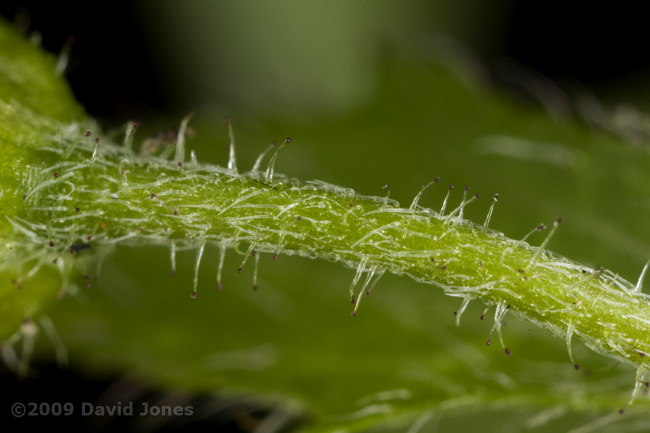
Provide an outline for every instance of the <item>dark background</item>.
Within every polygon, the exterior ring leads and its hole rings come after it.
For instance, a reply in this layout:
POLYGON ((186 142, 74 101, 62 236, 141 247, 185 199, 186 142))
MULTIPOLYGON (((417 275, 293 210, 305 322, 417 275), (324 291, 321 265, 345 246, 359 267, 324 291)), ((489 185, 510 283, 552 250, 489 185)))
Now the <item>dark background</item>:
MULTIPOLYGON (((614 104, 629 98, 642 108, 650 105, 650 99, 636 91, 647 87, 645 76, 650 70, 650 56, 646 55, 649 39, 646 13, 634 1, 583 5, 558 1, 514 1, 510 2, 494 2, 489 11, 496 19, 483 21, 479 34, 462 31, 455 35, 475 53, 490 71, 493 83, 520 97, 525 96, 503 68, 504 64, 513 64, 530 71, 536 71, 561 86, 582 86, 614 104)), ((162 117, 186 111, 201 101, 178 97, 179 92, 168 92, 157 67, 165 53, 156 47, 144 33, 154 18, 145 14, 137 2, 117 0, 74 6, 63 6, 57 2, 3 1, 0 5, 0 14, 27 33, 37 31, 41 36, 42 46, 56 54, 71 39, 71 58, 67 71, 67 77, 78 99, 91 115, 110 124, 120 124, 131 118, 162 117)), ((472 13, 474 2, 463 2, 468 18, 472 13)), ((437 32, 432 16, 432 32, 437 32)))

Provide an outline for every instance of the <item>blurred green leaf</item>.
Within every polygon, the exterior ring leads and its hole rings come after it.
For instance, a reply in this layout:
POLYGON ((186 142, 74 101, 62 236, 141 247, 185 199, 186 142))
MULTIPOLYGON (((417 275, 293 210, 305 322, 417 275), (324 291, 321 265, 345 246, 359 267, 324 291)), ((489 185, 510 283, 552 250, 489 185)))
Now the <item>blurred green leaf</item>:
MULTIPOLYGON (((180 252, 178 277, 169 276, 169 251, 159 247, 122 248, 104 263, 100 281, 52 307, 51 316, 69 350, 72 368, 93 373, 127 374, 161 387, 272 402, 289 414, 307 413, 311 417, 305 432, 346 431, 409 432, 482 430, 529 431, 648 431, 648 401, 638 400, 622 418, 616 412, 626 404, 634 384, 633 370, 595 354, 576 343, 573 352, 582 369, 575 371, 569 361, 565 342, 510 314, 503 334, 514 354, 507 358, 500 349, 484 345, 492 322, 479 320, 484 307, 476 302, 469 307, 457 329, 453 317, 459 301, 445 297, 439 289, 394 276, 385 276, 352 320, 346 292, 354 272, 339 265, 292 257, 261 257, 260 290, 253 293, 250 273, 236 274, 240 260, 232 251, 226 261, 223 292, 215 290, 216 251, 205 251, 199 282, 200 299, 192 300, 186 295, 192 283, 194 251, 180 252)), ((445 182, 468 186, 487 197, 497 191, 502 196, 490 225, 517 239, 541 222, 548 223, 561 215, 566 221, 549 248, 586 263, 614 269, 633 281, 650 253, 648 192, 650 188, 647 150, 589 130, 569 120, 559 122, 538 111, 511 103, 490 91, 467 88, 454 73, 430 61, 396 57, 385 60, 379 93, 352 113, 315 123, 300 118, 292 122, 253 117, 234 119, 241 164, 251 164, 269 141, 290 135, 294 140, 281 154, 277 169, 300 179, 318 179, 353 188, 364 194, 385 194, 384 185, 389 183, 392 196, 407 205, 420 186, 439 174, 445 182)), ((200 113, 194 125, 198 136, 189 144, 203 160, 225 162, 226 129, 214 123, 215 114, 200 113)), ((37 113, 67 116, 55 106, 59 90, 30 102, 37 113)), ((481 223, 490 204, 488 200, 467 210, 469 218, 481 223)), ((444 192, 431 190, 420 203, 437 208, 444 192)), ((9 97, 30 100, 18 90, 9 97)), ((42 357, 51 353, 40 347, 42 357)))
MULTIPOLYGON (((105 265, 100 284, 82 294, 87 303, 64 302, 53 314, 79 368, 127 372, 163 386, 207 392, 240 394, 307 411, 313 417, 308 431, 405 431, 424 422, 423 431, 460 430, 470 416, 490 430, 564 431, 607 420, 612 430, 643 431, 649 425, 635 416, 647 412, 648 403, 637 401, 627 417, 616 414, 630 398, 635 372, 575 344, 574 353, 582 369, 576 373, 569 361, 565 342, 551 337, 551 333, 509 316, 505 336, 512 358, 484 345, 492 320, 479 321, 484 306, 472 304, 456 329, 453 314, 459 302, 444 296, 438 289, 392 276, 382 279, 355 319, 350 319, 347 292, 353 273, 338 265, 291 257, 262 257, 260 290, 253 293, 250 273, 236 274, 240 259, 230 252, 222 293, 215 290, 216 251, 208 251, 202 262, 198 303, 188 298, 195 252, 182 254, 177 278, 169 276, 169 252, 161 248, 122 249, 105 265)), ((383 194, 382 186, 390 183, 392 196, 407 204, 423 183, 440 174, 445 182, 466 184, 488 197, 495 191, 502 195, 491 224, 516 239, 540 223, 562 216, 566 221, 550 248, 589 263, 611 267, 633 280, 648 255, 648 208, 635 198, 649 182, 646 150, 630 146, 572 123, 551 121, 544 113, 519 107, 486 90, 468 90, 453 74, 438 66, 395 59, 389 63, 380 94, 355 114, 316 125, 277 123, 245 118, 257 128, 236 127, 241 163, 250 164, 268 141, 290 135, 294 139, 280 157, 279 170, 302 179, 319 179, 357 189, 360 193, 383 194)), ((197 137, 191 144, 203 159, 225 161, 225 130, 206 119, 196 121, 197 137)), ((467 210, 470 217, 481 223, 490 203, 486 201, 467 210)), ((433 191, 422 200, 434 207, 441 203, 442 192, 433 191)))

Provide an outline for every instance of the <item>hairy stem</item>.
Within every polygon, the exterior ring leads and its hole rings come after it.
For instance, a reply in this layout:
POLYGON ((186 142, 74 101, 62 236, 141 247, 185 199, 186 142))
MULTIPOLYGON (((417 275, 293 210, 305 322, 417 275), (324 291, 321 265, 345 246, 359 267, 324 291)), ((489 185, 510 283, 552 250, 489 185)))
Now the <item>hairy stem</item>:
MULTIPOLYGON (((571 341, 575 334, 591 348, 644 369, 644 358, 650 351, 650 302, 638 287, 605 270, 594 270, 460 218, 467 199, 456 210, 450 203, 445 216, 414 204, 406 210, 390 199, 358 195, 355 191, 315 181, 302 183, 273 173, 273 167, 239 174, 234 166, 228 169, 202 163, 165 159, 151 155, 137 156, 129 149, 104 140, 96 141, 96 127, 91 124, 66 124, 35 114, 15 103, 0 103, 1 125, 12 125, 12 130, 0 128, 0 150, 3 155, 0 200, 4 214, 0 226, 3 244, 1 270, 20 267, 22 274, 33 275, 41 266, 57 266, 65 273, 74 263, 95 257, 120 242, 165 244, 202 250, 206 242, 232 248, 246 256, 262 253, 300 255, 343 262, 358 271, 354 282, 365 281, 357 298, 352 287, 351 302, 357 306, 372 279, 388 271, 441 287, 448 295, 463 298, 459 315, 470 300, 478 299, 496 307, 494 331, 498 332, 505 313, 513 311, 571 341)), ((177 156, 185 153, 177 146, 177 156)))

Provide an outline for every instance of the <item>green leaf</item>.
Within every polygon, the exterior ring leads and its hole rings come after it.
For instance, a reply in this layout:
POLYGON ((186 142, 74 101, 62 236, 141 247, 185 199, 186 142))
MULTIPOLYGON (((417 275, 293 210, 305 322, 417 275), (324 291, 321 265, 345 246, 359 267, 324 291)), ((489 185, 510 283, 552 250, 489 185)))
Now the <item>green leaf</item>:
MULTIPOLYGON (((2 216, 0 220, 0 239, 2 246, 0 253, 0 263, 9 260, 15 248, 20 247, 7 238, 6 234, 14 231, 6 216, 14 216, 22 211, 24 205, 16 172, 17 168, 28 164, 36 158, 30 149, 16 147, 15 144, 37 139, 48 128, 49 118, 67 122, 84 118, 83 111, 74 99, 66 82, 55 73, 56 67, 55 59, 33 46, 4 21, 0 21, 0 154, 0 207, 2 216)), ((42 272, 31 286, 29 291, 22 291, 22 269, 14 268, 0 272, 0 336, 7 337, 18 331, 21 321, 37 313, 42 306, 56 302, 56 293, 60 288, 57 273, 50 269, 42 272)))
MULTIPOLYGON (((169 275, 169 250, 161 247, 119 247, 104 264, 99 281, 58 303, 49 314, 67 346, 74 368, 94 373, 125 373, 162 387, 273 402, 288 416, 309 413, 306 431, 467 431, 469 419, 484 430, 587 431, 589 426, 605 426, 603 431, 647 431, 647 401, 637 400, 624 417, 617 413, 627 402, 634 386, 634 370, 573 343, 573 355, 581 369, 576 371, 569 360, 564 340, 508 314, 503 336, 514 354, 509 358, 497 347, 484 345, 493 321, 479 319, 485 309, 479 300, 470 304, 457 329, 453 321, 460 300, 444 296, 440 289, 394 276, 383 277, 354 319, 350 317, 348 289, 355 272, 336 264, 281 255, 275 262, 267 254, 261 258, 258 291, 253 291, 249 265, 241 275, 236 272, 242 259, 231 253, 226 259, 222 291, 216 291, 217 250, 207 247, 199 276, 200 299, 189 299, 196 251, 178 252, 178 276, 169 275)), ((650 227, 644 224, 650 214, 643 195, 650 187, 647 152, 567 121, 557 123, 542 113, 517 107, 486 90, 467 90, 452 73, 431 65, 414 65, 402 59, 392 59, 380 93, 366 107, 351 115, 313 126, 246 119, 259 126, 254 131, 235 128, 239 143, 260 143, 290 134, 295 140, 281 153, 277 169, 302 179, 320 179, 368 194, 383 194, 382 185, 391 184, 391 196, 407 206, 422 185, 439 174, 445 182, 469 186, 489 197, 496 191, 501 196, 490 225, 518 239, 542 221, 548 225, 560 215, 566 221, 548 247, 589 264, 605 266, 634 281, 649 254, 650 227)), ((14 122, 18 125, 48 126, 42 115, 65 121, 81 118, 57 107, 57 98, 74 111, 62 89, 31 101, 25 90, 2 90, 1 97, 7 107, 11 98, 43 122, 14 122)), ((198 138, 190 144, 202 158, 215 158, 213 142, 200 138, 218 135, 207 120, 197 119, 198 138)), ((34 132, 12 129, 10 114, 0 119, 2 145, 34 132)), ((61 283, 41 273, 34 280, 50 289, 37 299, 55 298, 61 283)), ((477 203, 465 211, 470 219, 482 223, 490 203, 477 203)), ((240 145, 240 164, 251 163, 264 148, 240 145)), ((431 190, 420 203, 435 208, 441 204, 445 192, 431 190)), ((9 301, 14 316, 1 316, 8 330, 24 312, 9 301)), ((20 200, 5 193, 6 208, 20 213, 20 200)), ((62 81, 48 76, 37 80, 59 82, 46 88, 66 89, 62 81)), ((84 268, 75 272, 78 285, 85 285, 84 268)), ((39 57, 23 42, 25 53, 39 57)), ((32 155, 22 154, 20 162, 25 164, 32 155)), ((3 278, 2 294, 11 285, 3 278)), ((12 164, 3 159, 4 174, 12 164)), ((4 187, 11 176, 0 179, 4 187)))

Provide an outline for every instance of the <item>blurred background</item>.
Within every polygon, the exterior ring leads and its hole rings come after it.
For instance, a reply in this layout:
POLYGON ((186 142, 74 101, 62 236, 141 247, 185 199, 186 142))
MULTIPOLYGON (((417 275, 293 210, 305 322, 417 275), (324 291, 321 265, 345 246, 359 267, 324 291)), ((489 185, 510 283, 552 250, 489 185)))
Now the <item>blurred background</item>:
POLYGON ((644 55, 646 39, 642 10, 625 1, 586 8, 558 1, 532 2, 511 0, 481 1, 371 1, 319 2, 284 0, 267 3, 256 1, 191 1, 179 6, 176 1, 126 1, 96 2, 92 9, 77 5, 7 0, 0 5, 0 13, 22 30, 38 37, 45 49, 57 54, 69 44, 70 60, 66 75, 74 91, 90 114, 110 124, 122 124, 126 118, 165 117, 204 107, 228 107, 229 111, 251 114, 300 117, 333 116, 358 108, 378 91, 383 66, 389 58, 398 56, 428 60, 464 62, 465 72, 526 98, 536 79, 575 92, 583 88, 611 104, 630 102, 645 110, 650 102, 642 91, 647 89, 648 56, 644 55))
MULTIPOLYGON (((105 130, 118 136, 127 120, 140 121, 137 141, 177 125, 188 111, 196 112, 190 144, 201 160, 224 165, 227 159, 225 116, 232 117, 241 167, 249 167, 272 140, 294 139, 280 157, 277 170, 302 180, 317 179, 353 188, 366 195, 384 195, 383 185, 390 184, 392 197, 407 204, 422 185, 436 176, 490 196, 497 191, 501 196, 491 226, 517 239, 541 222, 548 224, 561 215, 566 222, 549 248, 591 266, 604 266, 635 282, 650 253, 650 167, 648 162, 650 87, 645 14, 626 2, 585 7, 558 1, 299 1, 116 1, 69 6, 55 2, 2 1, 0 14, 54 55, 69 53, 65 75, 77 99, 105 130)), ((288 257, 273 264, 261 260, 261 293, 250 293, 250 282, 232 272, 225 276, 223 294, 213 291, 216 251, 207 251, 200 282, 201 303, 189 301, 193 252, 181 253, 177 279, 162 271, 169 261, 167 248, 123 248, 105 263, 101 281, 74 301, 62 302, 51 315, 71 353, 71 367, 61 372, 48 363, 52 352, 42 348, 42 378, 18 384, 7 374, 2 381, 12 392, 44 398, 62 387, 74 390, 69 398, 105 399, 114 396, 191 402, 203 408, 202 416, 184 424, 128 423, 123 419, 78 422, 85 428, 148 431, 206 426, 224 431, 289 431, 298 424, 315 431, 463 431, 468 412, 483 425, 483 431, 568 431, 608 415, 611 403, 627 401, 634 373, 580 347, 573 350, 590 367, 576 375, 567 359, 565 343, 515 318, 505 332, 517 355, 507 360, 484 346, 488 325, 476 320, 485 307, 473 304, 468 311, 470 325, 453 327, 454 301, 435 289, 390 276, 379 282, 377 295, 350 324, 345 294, 353 273, 338 265, 288 257)), ((645 431, 646 418, 620 419, 613 429, 645 431)), ((467 211, 469 218, 481 223, 490 204, 488 200, 467 211)), ((445 192, 432 190, 421 203, 437 208, 445 192)), ((237 256, 228 258, 226 268, 236 269, 237 256)))

